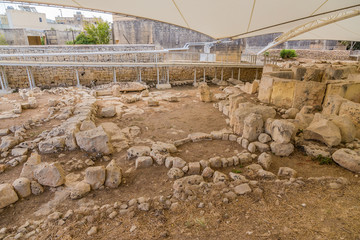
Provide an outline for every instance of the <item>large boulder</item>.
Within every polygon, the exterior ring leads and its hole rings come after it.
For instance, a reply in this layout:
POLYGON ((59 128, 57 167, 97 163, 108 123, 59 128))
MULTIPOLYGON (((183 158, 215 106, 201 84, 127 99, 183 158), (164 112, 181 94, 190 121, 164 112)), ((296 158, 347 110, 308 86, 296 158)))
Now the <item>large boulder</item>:
POLYGON ((304 130, 304 139, 309 140, 316 140, 324 143, 329 147, 336 146, 340 144, 341 140, 341 133, 339 128, 332 122, 326 119, 320 118, 322 119, 314 119, 310 126, 304 130))
POLYGON ((34 173, 34 177, 41 185, 53 187, 57 187, 61 185, 65 182, 65 173, 63 169, 60 164, 60 163, 57 162, 49 164, 50 163, 41 163, 37 166, 35 171, 34 173))
POLYGON ((102 107, 98 113, 99 117, 107 118, 114 117, 116 115, 115 106, 105 106, 107 107, 102 107))
POLYGON ((97 166, 95 167, 88 167, 85 171, 85 176, 84 181, 90 185, 92 189, 98 189, 102 186, 104 185, 105 181, 106 172, 104 166, 97 166))
POLYGON ((212 102, 214 97, 213 98, 213 93, 211 91, 209 87, 206 83, 201 83, 199 86, 200 100, 204 102, 212 102))
POLYGON ((341 141, 347 143, 354 141, 354 140, 356 136, 356 128, 351 119, 347 115, 335 116, 337 115, 332 115, 328 118, 340 129, 341 137, 341 141))
POLYGON ((153 165, 153 161, 152 157, 148 156, 141 156, 136 159, 135 165, 136 169, 151 167, 153 165))
POLYGON ((5 136, 1 138, 0 151, 0 152, 9 150, 9 149, 13 147, 17 144, 18 144, 18 139, 12 136, 5 136))
POLYGON ((280 156, 289 156, 294 150, 294 145, 291 143, 283 143, 273 142, 270 144, 271 150, 275 155, 280 156))
POLYGON ((84 197, 87 193, 91 191, 91 185, 83 181, 80 182, 77 182, 71 185, 70 190, 70 198, 73 199, 78 199, 84 197))
POLYGON ((151 151, 150 147, 146 146, 133 146, 127 150, 127 157, 129 160, 138 157, 145 156, 149 156, 151 151))
POLYGON ((37 153, 35 152, 31 154, 31 155, 28 159, 24 164, 22 170, 20 174, 20 178, 21 177, 27 178, 31 180, 35 179, 34 177, 34 173, 36 169, 41 162, 41 156, 37 153))
POLYGON ((263 132, 264 121, 263 120, 262 115, 254 113, 250 113, 244 120, 244 126, 243 133, 242 137, 247 139, 251 142, 257 140, 258 136, 263 132))
POLYGON ((12 184, 14 188, 18 195, 19 196, 22 198, 29 197, 27 196, 31 195, 30 181, 29 179, 20 177, 21 178, 16 179, 12 184))
POLYGON ((10 184, 6 183, 2 184, 0 184, 0 209, 5 207, 15 202, 19 199, 18 196, 13 188, 10 184))
POLYGON ((108 135, 104 130, 102 126, 99 126, 99 127, 85 131, 83 131, 76 133, 76 140, 79 147, 84 150, 88 152, 96 152, 101 153, 107 155, 107 154, 111 154, 113 152, 113 148, 110 142, 109 136, 108 135))
POLYGON ((271 136, 273 140, 279 143, 289 143, 293 135, 296 130, 296 128, 294 124, 286 120, 282 120, 276 119, 271 122, 270 129, 267 130, 270 131, 271 136))
POLYGON ((358 173, 360 173, 360 154, 352 150, 344 148, 342 148, 333 153, 332 156, 333 160, 341 166, 351 171, 358 173))
POLYGON ((112 160, 106 167, 106 175, 105 186, 112 188, 114 188, 118 187, 121 183, 122 179, 122 170, 119 165, 114 161, 116 160, 112 160))
POLYGON ((175 145, 170 143, 158 142, 157 142, 153 144, 151 148, 153 151, 166 152, 173 153, 177 152, 177 149, 175 145))
POLYGON ((65 137, 63 136, 59 136, 57 137, 53 137, 40 142, 39 143, 38 148, 39 146, 39 151, 42 153, 54 153, 58 151, 58 150, 62 150, 65 146, 65 137))
POLYGON ((343 103, 340 108, 339 113, 340 116, 344 114, 345 115, 349 116, 350 118, 353 122, 356 128, 356 137, 359 138, 360 138, 360 103, 358 103, 350 101, 347 101, 343 103))
POLYGON ((264 122, 265 120, 269 118, 274 118, 276 115, 276 111, 271 107, 253 104, 254 103, 245 102, 247 103, 240 103, 236 109, 232 112, 230 112, 230 124, 234 129, 234 133, 241 135, 243 134, 244 126, 244 121, 247 116, 252 113, 259 114, 262 116, 264 122))

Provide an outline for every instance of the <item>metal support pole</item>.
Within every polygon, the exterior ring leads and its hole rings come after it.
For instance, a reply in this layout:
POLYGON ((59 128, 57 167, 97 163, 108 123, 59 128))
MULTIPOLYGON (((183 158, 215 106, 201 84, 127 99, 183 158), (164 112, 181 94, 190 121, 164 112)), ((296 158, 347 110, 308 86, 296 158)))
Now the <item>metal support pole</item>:
POLYGON ((30 89, 33 89, 31 77, 29 72, 29 68, 27 66, 26 69, 28 77, 30 89))
POLYGON ((221 81, 223 81, 223 69, 222 67, 221 74, 221 81))
POLYGON ((141 72, 141 68, 139 68, 139 82, 142 82, 141 72))
POLYGON ((0 75, 0 80, 1 88, 2 90, 6 90, 5 87, 5 86, 1 77, 0 75))
POLYGON ((206 80, 205 77, 206 72, 205 71, 205 67, 203 70, 203 78, 204 78, 203 82, 207 81, 206 80))
POLYGON ((29 69, 32 81, 33 88, 34 87, 36 87, 34 78, 33 74, 31 70, 31 66, 29 69))
POLYGON ((196 69, 195 67, 194 74, 194 86, 196 83, 196 69))
POLYGON ((80 81, 79 78, 78 70, 76 68, 76 73, 77 83, 77 87, 81 87, 80 81))
POLYGON ((216 80, 217 76, 217 68, 215 66, 215 75, 214 77, 216 80))
POLYGON ((159 85, 160 84, 159 81, 159 69, 157 65, 157 84, 159 85))
POLYGON ((2 77, 4 84, 6 90, 8 88, 8 84, 5 71, 3 66, 2 69, 2 77))
POLYGON ((167 68, 167 84, 169 84, 169 68, 167 68))
POLYGON ((232 67, 232 75, 231 77, 233 80, 234 76, 234 71, 232 67))
POLYGON ((240 80, 240 67, 238 70, 238 80, 240 80))
POLYGON ((256 68, 256 75, 255 80, 259 79, 258 78, 258 68, 256 68))
POLYGON ((116 76, 116 70, 117 69, 113 68, 113 80, 116 84, 117 81, 116 76))

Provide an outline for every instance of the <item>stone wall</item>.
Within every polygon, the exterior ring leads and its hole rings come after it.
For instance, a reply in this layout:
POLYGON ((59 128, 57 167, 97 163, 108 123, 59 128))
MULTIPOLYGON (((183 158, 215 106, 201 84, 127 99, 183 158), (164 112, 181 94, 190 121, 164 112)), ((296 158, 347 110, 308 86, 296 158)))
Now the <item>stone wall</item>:
POLYGON ((5 38, 7 42, 7 44, 12 45, 26 45, 30 44, 28 42, 27 35, 25 29, 0 29, 0 34, 2 34, 5 38))
MULTIPOLYGON (((155 50, 155 45, 146 44, 122 45, 94 45, 40 46, 0 46, 0 53, 4 54, 21 53, 39 53, 74 52, 115 51, 148 50, 155 50)), ((77 84, 75 68, 69 67, 32 67, 31 70, 37 86, 42 87, 65 85, 72 86, 77 84)), ((77 69, 79 74, 79 78, 82 85, 89 85, 93 80, 98 84, 108 83, 113 81, 113 67, 79 67, 77 69)), ((29 87, 27 72, 25 67, 9 67, 4 68, 7 79, 11 88, 24 88, 29 87)), ((76 61, 81 62, 135 62, 135 54, 111 55, 107 54, 93 55, 84 56, 80 55, 76 56, 76 61)), ((169 69, 170 82, 175 81, 194 80, 194 67, 173 67, 169 69)), ((116 77, 117 81, 137 81, 139 78, 139 69, 135 68, 116 68, 116 77)), ((45 56, 26 57, 27 61, 43 62, 52 61, 75 61, 75 56, 45 56)), ((242 68, 240 78, 244 81, 253 81, 257 76, 260 77, 262 73, 262 69, 246 68, 242 68)), ((155 83, 157 80, 157 75, 156 68, 141 68, 141 74, 142 80, 148 83, 155 83)), ((238 54, 228 54, 237 47, 230 48, 223 46, 218 46, 215 51, 220 55, 223 54, 223 60, 229 62, 237 60, 238 54)), ((136 62, 154 62, 154 54, 146 53, 136 55, 136 62)), ((228 79, 233 76, 236 80, 238 76, 238 68, 230 69, 224 68, 224 79, 228 79)), ((205 68, 206 72, 206 79, 210 80, 215 77, 215 68, 205 68)), ((203 68, 196 69, 198 79, 203 78, 203 68)), ((166 61, 167 57, 162 54, 158 54, 158 62, 166 61)), ((160 78, 165 80, 165 71, 160 68, 160 78)), ((216 75, 220 80, 221 74, 221 67, 216 70, 216 75)), ((199 58, 199 53, 195 53, 195 57, 199 58)), ((12 57, 11 60, 17 60, 17 57, 12 57)))
MULTIPOLYGON (((69 67, 33 67, 32 72, 35 80, 36 86, 41 87, 69 86, 73 86, 77 84, 75 68, 69 67)), ((105 84, 113 81, 113 68, 103 67, 83 68, 79 67, 78 70, 80 83, 83 85, 90 85, 92 81, 96 81, 96 84, 105 84)), ((10 88, 28 88, 29 84, 26 69, 25 67, 5 67, 5 71, 10 88)), ((178 81, 193 80, 194 78, 194 68, 186 67, 174 67, 169 69, 169 75, 170 83, 178 81)), ((139 70, 135 68, 116 68, 116 77, 117 81, 138 81, 139 77, 139 70)), ((157 81, 157 75, 156 68, 141 68, 141 80, 149 84, 155 84, 157 81)), ((261 76, 261 69, 256 70, 255 68, 242 68, 240 79, 249 82, 255 79, 256 75, 261 76)), ((229 79, 234 73, 234 78, 237 78, 238 68, 234 69, 229 69, 225 68, 223 74, 224 79, 229 79)), ((215 77, 215 68, 206 68, 206 76, 207 81, 215 77)), ((203 77, 203 68, 196 68, 197 81, 200 81, 203 77)), ((161 82, 166 82, 165 77, 165 71, 163 68, 160 72, 160 76, 161 82)), ((221 78, 221 68, 216 69, 217 78, 221 78)))
MULTIPOLYGON (((350 60, 350 51, 344 50, 314 50, 298 49, 297 48, 296 53, 300 59, 301 58, 316 59, 321 60, 350 60)), ((281 50, 282 49, 272 49, 268 52, 272 55, 279 55, 281 50)))
POLYGON ((74 53, 79 52, 87 52, 110 51, 120 51, 143 50, 155 50, 155 45, 149 44, 125 44, 123 45, 120 44, 116 45, 77 45, 55 46, 44 45, 36 46, 0 46, 0 54, 4 54, 27 53, 51 53, 62 52, 60 53, 70 52, 74 53))

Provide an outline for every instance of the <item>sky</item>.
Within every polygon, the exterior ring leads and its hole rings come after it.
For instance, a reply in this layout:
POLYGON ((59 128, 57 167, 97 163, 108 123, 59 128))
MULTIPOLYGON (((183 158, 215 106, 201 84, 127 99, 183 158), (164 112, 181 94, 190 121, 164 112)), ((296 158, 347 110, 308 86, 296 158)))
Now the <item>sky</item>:
MULTIPOLYGON (((38 12, 46 14, 46 18, 49 19, 55 20, 55 17, 60 16, 61 16, 60 9, 63 17, 72 17, 75 13, 79 11, 79 10, 72 9, 68 9, 57 7, 48 7, 32 5, 28 4, 23 4, 27 6, 32 6, 36 8, 38 12)), ((81 11, 82 14, 86 17, 100 17, 104 20, 110 22, 112 22, 112 16, 111 14, 107 14, 89 11, 81 11)), ((21 4, 15 4, 4 2, 0 2, 0 14, 5 14, 7 6, 13 6, 15 10, 20 8, 16 7, 21 4)))

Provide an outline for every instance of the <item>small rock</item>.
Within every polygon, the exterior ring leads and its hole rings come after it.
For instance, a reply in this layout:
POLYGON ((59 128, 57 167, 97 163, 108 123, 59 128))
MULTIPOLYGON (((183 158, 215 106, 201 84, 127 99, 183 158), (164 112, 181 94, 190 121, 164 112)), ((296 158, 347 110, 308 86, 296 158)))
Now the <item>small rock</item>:
POLYGON ((280 167, 278 172, 278 176, 281 177, 286 177, 295 178, 297 174, 297 173, 294 169, 287 167, 280 167))
POLYGON ((88 236, 91 236, 97 233, 98 229, 97 231, 97 227, 93 226, 94 227, 91 227, 89 231, 87 233, 88 236))
POLYGON ((96 167, 88 167, 85 171, 85 177, 84 179, 86 183, 90 184, 92 189, 98 189, 104 184, 106 175, 105 168, 104 166, 98 166, 96 167))
POLYGON ((178 168, 174 168, 174 167, 170 169, 167 174, 170 179, 176 179, 180 178, 184 176, 184 172, 180 169, 178 168))
POLYGON ((138 157, 136 160, 135 165, 136 169, 151 167, 153 164, 153 159, 151 157, 147 156, 141 156, 143 157, 138 157))
POLYGON ((250 184, 245 183, 243 184, 241 184, 235 187, 234 188, 234 192, 238 195, 243 195, 252 191, 249 185, 250 184))

